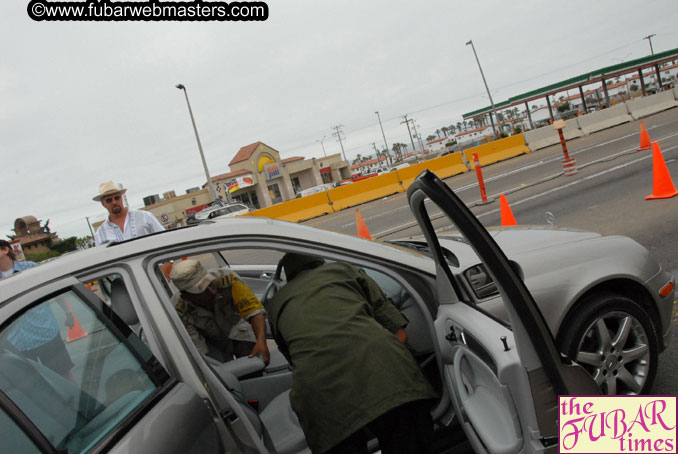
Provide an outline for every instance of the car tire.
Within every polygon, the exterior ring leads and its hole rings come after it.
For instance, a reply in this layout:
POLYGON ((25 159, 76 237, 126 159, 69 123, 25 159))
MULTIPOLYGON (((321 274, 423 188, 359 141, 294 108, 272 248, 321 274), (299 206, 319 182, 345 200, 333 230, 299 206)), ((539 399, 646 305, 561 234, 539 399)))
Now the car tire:
POLYGON ((608 292, 592 295, 574 307, 561 329, 561 334, 559 344, 562 351, 586 369, 592 376, 601 390, 601 394, 645 394, 649 392, 655 379, 658 359, 658 342, 653 323, 640 304, 625 296, 608 292))

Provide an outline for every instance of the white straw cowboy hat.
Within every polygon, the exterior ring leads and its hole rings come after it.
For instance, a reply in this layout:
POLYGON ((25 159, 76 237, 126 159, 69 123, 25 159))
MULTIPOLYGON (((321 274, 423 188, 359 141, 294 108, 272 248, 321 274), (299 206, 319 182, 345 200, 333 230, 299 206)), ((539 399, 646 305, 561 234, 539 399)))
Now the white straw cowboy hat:
POLYGON ((123 194, 126 192, 126 188, 120 186, 112 181, 108 181, 100 184, 99 187, 99 194, 92 199, 95 201, 100 201, 104 198, 110 195, 117 194, 123 194))

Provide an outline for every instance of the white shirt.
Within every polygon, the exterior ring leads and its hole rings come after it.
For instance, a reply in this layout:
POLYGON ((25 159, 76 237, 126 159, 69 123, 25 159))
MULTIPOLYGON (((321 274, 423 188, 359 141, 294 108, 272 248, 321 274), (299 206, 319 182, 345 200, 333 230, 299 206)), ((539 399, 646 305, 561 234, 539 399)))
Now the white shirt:
POLYGON ((130 239, 165 230, 152 213, 146 211, 129 209, 124 224, 124 231, 119 228, 119 226, 113 223, 108 219, 102 224, 96 232, 94 238, 96 247, 114 241, 118 242, 130 239))

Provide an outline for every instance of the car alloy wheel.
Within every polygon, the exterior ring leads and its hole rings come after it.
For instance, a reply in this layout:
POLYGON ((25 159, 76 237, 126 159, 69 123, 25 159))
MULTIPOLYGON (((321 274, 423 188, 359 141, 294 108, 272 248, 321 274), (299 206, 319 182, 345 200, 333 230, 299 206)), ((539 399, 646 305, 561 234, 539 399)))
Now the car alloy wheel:
POLYGON ((592 376, 603 394, 611 395, 620 394, 642 394, 648 392, 653 383, 657 365, 657 338, 652 323, 643 309, 634 301, 624 296, 606 293, 592 296, 574 309, 576 315, 566 322, 562 345, 568 356, 584 367, 592 376))

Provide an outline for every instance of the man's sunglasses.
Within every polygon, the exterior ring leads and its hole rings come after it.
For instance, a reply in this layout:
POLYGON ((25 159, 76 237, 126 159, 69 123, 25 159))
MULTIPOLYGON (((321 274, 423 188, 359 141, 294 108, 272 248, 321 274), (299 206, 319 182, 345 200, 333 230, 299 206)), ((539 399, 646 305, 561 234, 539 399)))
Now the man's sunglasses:
POLYGON ((105 203, 111 203, 113 200, 118 201, 121 199, 121 195, 114 195, 116 196, 109 197, 104 199, 105 203))

